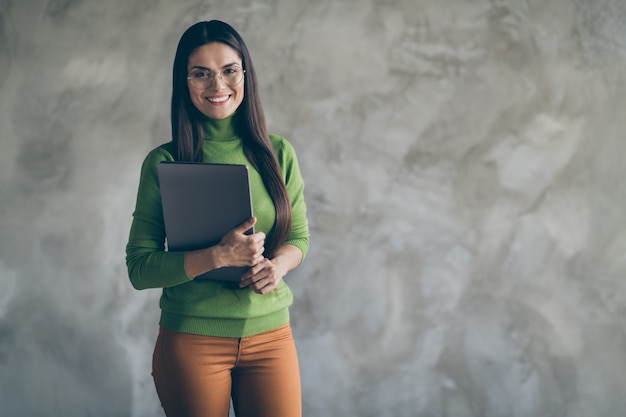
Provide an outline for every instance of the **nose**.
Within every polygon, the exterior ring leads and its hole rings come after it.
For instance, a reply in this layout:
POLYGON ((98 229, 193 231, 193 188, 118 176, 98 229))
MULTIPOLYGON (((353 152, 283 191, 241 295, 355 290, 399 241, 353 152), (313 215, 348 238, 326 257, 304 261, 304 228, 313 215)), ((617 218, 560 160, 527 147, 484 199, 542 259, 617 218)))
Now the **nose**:
POLYGON ((222 77, 221 71, 220 73, 215 74, 212 78, 209 83, 208 88, 212 90, 217 91, 221 90, 222 87, 226 85, 222 77))

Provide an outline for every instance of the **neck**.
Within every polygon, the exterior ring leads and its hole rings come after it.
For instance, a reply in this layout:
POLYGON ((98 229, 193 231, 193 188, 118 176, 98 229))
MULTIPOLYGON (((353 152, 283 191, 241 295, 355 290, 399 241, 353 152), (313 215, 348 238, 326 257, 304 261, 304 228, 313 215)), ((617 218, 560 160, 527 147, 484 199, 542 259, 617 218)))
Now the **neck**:
POLYGON ((218 141, 231 140, 237 138, 238 136, 236 132, 236 110, 233 114, 223 119, 215 119, 206 117, 204 118, 205 140, 214 140, 218 141))

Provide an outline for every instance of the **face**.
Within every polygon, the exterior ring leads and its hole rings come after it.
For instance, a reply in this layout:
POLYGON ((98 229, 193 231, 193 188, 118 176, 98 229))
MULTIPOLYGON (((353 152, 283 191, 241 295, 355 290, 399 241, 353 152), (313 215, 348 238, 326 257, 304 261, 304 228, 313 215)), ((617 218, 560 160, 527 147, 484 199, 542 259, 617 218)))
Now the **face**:
MULTIPOLYGON (((196 108, 207 117, 215 119, 223 119, 233 114, 242 102, 244 97, 244 80, 234 86, 226 85, 220 76, 216 76, 206 89, 197 89, 188 79, 188 86, 191 100, 196 108)), ((223 71, 233 64, 242 65, 242 60, 236 50, 222 43, 215 42, 198 47, 189 57, 187 69, 189 76, 193 71, 202 70, 208 70, 214 74, 223 71)))

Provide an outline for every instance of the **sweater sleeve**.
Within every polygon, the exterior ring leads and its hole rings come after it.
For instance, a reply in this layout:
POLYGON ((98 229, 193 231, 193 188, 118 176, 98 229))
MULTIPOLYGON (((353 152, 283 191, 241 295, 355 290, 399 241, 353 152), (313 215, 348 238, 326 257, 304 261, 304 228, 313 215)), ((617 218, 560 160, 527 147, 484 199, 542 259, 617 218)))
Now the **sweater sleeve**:
POLYGON ((142 165, 135 209, 128 242, 126 248, 126 261, 129 277, 133 286, 137 289, 173 287, 191 280, 185 269, 185 252, 165 252, 165 233, 157 171, 157 167, 160 162, 173 159, 170 153, 162 146, 150 152, 145 159, 142 165))
POLYGON ((285 243, 293 245, 299 248, 302 252, 304 261, 309 248, 309 229, 307 215, 307 209, 304 197, 304 180, 301 174, 295 150, 291 144, 283 138, 279 137, 274 137, 275 146, 285 181, 286 187, 291 201, 292 209, 292 225, 291 234, 285 243))

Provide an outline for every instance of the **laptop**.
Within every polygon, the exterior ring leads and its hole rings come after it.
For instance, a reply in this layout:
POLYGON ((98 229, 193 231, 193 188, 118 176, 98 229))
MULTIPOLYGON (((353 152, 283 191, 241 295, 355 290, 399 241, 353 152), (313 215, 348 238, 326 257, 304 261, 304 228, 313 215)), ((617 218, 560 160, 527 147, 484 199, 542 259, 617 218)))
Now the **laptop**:
MULTIPOLYGON (((238 165, 185 162, 162 162, 157 166, 166 235, 166 251, 187 251, 205 248, 218 244, 224 235, 253 216, 252 203, 248 167, 244 165, 238 165)), ((239 281, 242 276, 250 267, 226 267, 210 271, 195 278, 223 281, 239 281)), ((245 234, 251 234, 255 231, 251 228, 245 234)))

